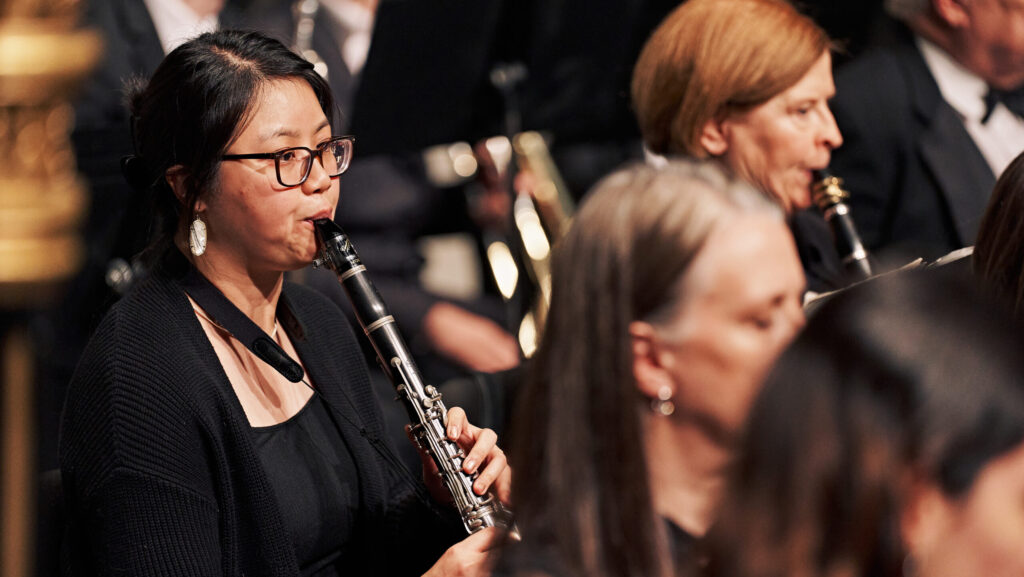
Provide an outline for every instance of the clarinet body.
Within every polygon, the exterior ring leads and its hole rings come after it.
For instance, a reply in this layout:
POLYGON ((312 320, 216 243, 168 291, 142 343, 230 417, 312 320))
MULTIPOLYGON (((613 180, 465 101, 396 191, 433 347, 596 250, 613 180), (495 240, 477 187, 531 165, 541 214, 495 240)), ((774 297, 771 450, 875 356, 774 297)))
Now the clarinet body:
POLYGON ((320 244, 320 252, 313 266, 329 268, 337 274, 339 281, 352 304, 358 321, 376 352, 382 368, 396 389, 408 412, 415 442, 433 458, 444 484, 451 494, 467 531, 471 533, 493 526, 506 528, 515 533, 511 512, 492 494, 476 495, 471 487, 478 474, 468 475, 461 469, 465 455, 460 446, 446 437, 446 408, 439 393, 433 386, 425 384, 418 368, 413 360, 394 320, 367 273, 347 235, 332 219, 317 219, 314 225, 320 244))
POLYGON ((872 276, 872 270, 868 254, 859 236, 846 201, 850 194, 842 188, 842 180, 823 170, 814 173, 815 182, 812 187, 812 196, 815 203, 832 229, 838 253, 847 272, 855 281, 863 280, 872 276))

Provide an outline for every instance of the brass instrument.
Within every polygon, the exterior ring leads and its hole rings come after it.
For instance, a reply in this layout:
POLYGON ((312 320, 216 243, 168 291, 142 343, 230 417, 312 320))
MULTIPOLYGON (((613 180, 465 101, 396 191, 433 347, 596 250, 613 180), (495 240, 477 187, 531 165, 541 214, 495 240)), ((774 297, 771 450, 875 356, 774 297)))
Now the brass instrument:
POLYGON ((482 233, 490 273, 509 311, 509 328, 516 336, 524 356, 529 358, 536 349, 550 302, 551 283, 550 260, 552 245, 567 229, 575 204, 551 156, 544 136, 534 131, 522 132, 517 87, 527 76, 527 69, 520 63, 497 65, 490 73, 491 84, 503 95, 505 106, 504 122, 507 136, 494 136, 483 141, 475 148, 463 142, 433 147, 424 153, 425 165, 432 182, 447 185, 476 175, 487 190, 509 195, 511 202, 511 226, 484 225, 482 233), (516 178, 517 173, 525 173, 526 178, 516 178))
POLYGON ((555 239, 561 237, 568 227, 571 215, 575 210, 574 202, 550 154, 548 146, 543 136, 534 130, 517 134, 513 140, 513 147, 520 170, 530 172, 536 180, 532 193, 540 214, 543 225, 550 236, 555 239))
POLYGON ((551 299, 551 282, 550 261, 552 246, 567 230, 574 207, 574 203, 551 156, 544 137, 538 132, 529 131, 517 134, 513 139, 512 145, 519 170, 530 174, 530 188, 516 190, 513 212, 514 220, 526 257, 524 264, 537 289, 535 301, 520 323, 518 338, 523 349, 535 349, 545 322, 551 299))
POLYGON ((815 203, 832 229, 837 249, 847 272, 855 280, 863 280, 872 276, 872 269, 868 254, 860 238, 846 202, 849 198, 849 192, 842 188, 843 180, 823 170, 815 172, 815 181, 812 187, 812 196, 815 203))
POLYGON ((543 136, 536 132, 522 132, 511 138, 497 136, 485 140, 478 160, 484 172, 491 170, 506 187, 512 187, 511 231, 484 230, 487 262, 493 278, 503 298, 510 306, 517 326, 513 327, 523 355, 528 358, 535 351, 550 301, 551 286, 550 261, 553 243, 567 230, 574 203, 550 155, 543 136), (511 176, 516 168, 527 177, 519 179, 511 176), (527 306, 521 301, 528 298, 527 306))

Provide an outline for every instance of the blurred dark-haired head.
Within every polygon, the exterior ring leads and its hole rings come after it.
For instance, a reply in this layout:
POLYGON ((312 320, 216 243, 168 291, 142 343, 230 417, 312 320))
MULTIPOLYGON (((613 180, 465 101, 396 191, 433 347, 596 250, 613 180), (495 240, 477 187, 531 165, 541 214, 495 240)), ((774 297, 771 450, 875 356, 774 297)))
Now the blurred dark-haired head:
MULTIPOLYGON (((1020 453, 1024 442, 1024 359, 1019 328, 969 280, 940 269, 896 274, 855 287, 824 305, 781 359, 754 406, 719 524, 711 541, 713 576, 901 576, 908 555, 925 576, 935 575, 936 556, 958 551, 958 558, 969 559, 977 551, 957 549, 970 539, 953 531, 955 511, 969 511, 979 499, 979 479, 1009 455, 1020 453), (919 537, 938 527, 950 531, 926 540, 919 537), (936 511, 946 511, 948 523, 934 522, 936 511), (929 516, 928 531, 918 521, 929 516)), ((1024 531, 1024 508, 1015 505, 1017 521, 1024 531)))
POLYGON ((1011 306, 1018 317, 1024 316, 1024 228, 1021 224, 1024 217, 1024 152, 1006 168, 996 183, 980 225, 973 255, 973 267, 976 274, 1011 306))

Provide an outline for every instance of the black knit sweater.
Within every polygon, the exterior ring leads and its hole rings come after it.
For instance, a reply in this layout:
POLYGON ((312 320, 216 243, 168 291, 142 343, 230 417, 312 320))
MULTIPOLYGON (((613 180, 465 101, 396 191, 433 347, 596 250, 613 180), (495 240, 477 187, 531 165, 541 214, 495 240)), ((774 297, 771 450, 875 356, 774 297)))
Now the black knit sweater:
MULTIPOLYGON (((273 491, 253 445, 249 423, 209 341, 177 281, 155 274, 109 311, 87 348, 69 388, 61 434, 61 469, 69 520, 63 557, 66 575, 297 576, 299 572, 292 542, 284 527, 273 491)), ((357 528, 359 542, 346 547, 364 553, 351 575, 403 575, 424 571, 460 533, 454 517, 438 512, 389 459, 381 413, 369 383, 367 369, 352 332, 341 312, 325 298, 303 287, 286 283, 277 314, 323 399, 334 409, 339 427, 358 468, 361 505, 357 528)))

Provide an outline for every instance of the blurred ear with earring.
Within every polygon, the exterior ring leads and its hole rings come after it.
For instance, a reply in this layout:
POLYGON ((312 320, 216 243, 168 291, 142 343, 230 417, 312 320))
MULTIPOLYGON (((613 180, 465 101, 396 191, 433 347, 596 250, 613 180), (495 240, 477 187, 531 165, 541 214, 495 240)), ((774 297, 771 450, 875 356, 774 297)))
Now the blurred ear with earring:
POLYGON ((657 415, 666 417, 672 415, 676 408, 673 399, 675 391, 669 374, 665 369, 659 356, 659 352, 656 342, 656 331, 650 323, 642 321, 635 321, 630 324, 629 330, 632 341, 634 379, 641 394, 649 398, 651 411, 657 415))
POLYGON ((661 416, 671 416, 675 411, 675 405, 672 400, 673 392, 669 386, 664 385, 659 388, 657 393, 657 397, 651 400, 651 405, 652 411, 661 416))

